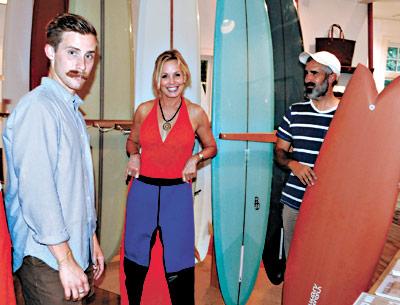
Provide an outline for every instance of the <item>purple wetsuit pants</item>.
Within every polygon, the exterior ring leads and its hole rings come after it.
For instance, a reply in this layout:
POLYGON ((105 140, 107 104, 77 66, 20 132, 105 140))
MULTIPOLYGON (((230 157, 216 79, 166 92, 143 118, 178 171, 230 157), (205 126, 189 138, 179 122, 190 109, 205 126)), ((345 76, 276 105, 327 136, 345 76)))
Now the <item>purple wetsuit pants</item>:
POLYGON ((153 245, 155 235, 157 228, 160 232, 160 235, 164 250, 164 260, 165 270, 167 273, 176 272, 194 266, 194 225, 193 202, 192 188, 190 183, 185 183, 180 179, 163 179, 140 176, 139 178, 134 180, 128 195, 126 213, 125 248, 125 257, 130 260, 140 265, 147 267, 149 266, 151 249, 153 245))

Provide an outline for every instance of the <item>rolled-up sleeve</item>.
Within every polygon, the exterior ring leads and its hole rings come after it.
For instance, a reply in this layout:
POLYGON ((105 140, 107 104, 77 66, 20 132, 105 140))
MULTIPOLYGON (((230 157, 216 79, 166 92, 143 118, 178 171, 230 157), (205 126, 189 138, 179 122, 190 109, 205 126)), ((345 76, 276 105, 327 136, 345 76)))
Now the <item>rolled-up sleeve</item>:
POLYGON ((59 153, 59 127, 55 115, 39 101, 36 101, 15 114, 13 125, 14 126, 13 137, 13 145, 12 150, 15 173, 18 179, 18 197, 25 222, 33 232, 33 237, 35 241, 41 244, 48 245, 58 244, 69 239, 63 216, 60 200, 58 194, 55 180, 57 168, 57 160, 59 153))

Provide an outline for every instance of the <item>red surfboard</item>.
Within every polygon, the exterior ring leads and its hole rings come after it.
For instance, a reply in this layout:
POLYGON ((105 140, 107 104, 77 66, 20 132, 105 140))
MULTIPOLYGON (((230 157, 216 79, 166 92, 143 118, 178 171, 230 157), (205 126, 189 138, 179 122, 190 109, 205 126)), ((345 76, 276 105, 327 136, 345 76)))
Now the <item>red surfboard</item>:
POLYGON ((3 201, 3 195, 0 189, 0 254, 0 300, 1 304, 14 305, 16 304, 16 301, 14 293, 14 289, 12 271, 11 247, 11 243, 6 220, 3 201))
POLYGON ((400 77, 393 81, 382 93, 378 95, 372 75, 366 67, 359 65, 348 85, 328 132, 315 166, 315 171, 318 179, 315 185, 307 188, 296 225, 288 259, 283 291, 283 305, 311 304, 318 305, 340 305, 353 304, 361 292, 368 289, 386 239, 398 196, 398 183, 400 179, 400 77))
POLYGON ((47 76, 48 72, 48 60, 44 52, 44 47, 46 43, 46 38, 45 29, 48 22, 57 15, 68 11, 68 0, 34 0, 32 24, 30 59, 30 90, 34 89, 36 86, 40 85, 41 79, 43 76, 47 76))

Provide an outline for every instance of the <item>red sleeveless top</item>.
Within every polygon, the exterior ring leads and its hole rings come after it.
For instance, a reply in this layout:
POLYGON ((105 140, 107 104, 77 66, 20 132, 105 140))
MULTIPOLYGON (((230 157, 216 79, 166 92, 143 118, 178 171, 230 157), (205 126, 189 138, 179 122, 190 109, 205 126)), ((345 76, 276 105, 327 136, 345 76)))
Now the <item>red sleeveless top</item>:
POLYGON ((159 107, 158 99, 154 100, 154 105, 152 109, 141 125, 140 132, 141 157, 140 174, 144 176, 155 178, 164 178, 173 179, 182 177, 182 171, 187 161, 192 155, 195 137, 184 98, 182 98, 182 105, 179 111, 177 119, 163 142, 160 134, 157 117, 157 107, 159 107))

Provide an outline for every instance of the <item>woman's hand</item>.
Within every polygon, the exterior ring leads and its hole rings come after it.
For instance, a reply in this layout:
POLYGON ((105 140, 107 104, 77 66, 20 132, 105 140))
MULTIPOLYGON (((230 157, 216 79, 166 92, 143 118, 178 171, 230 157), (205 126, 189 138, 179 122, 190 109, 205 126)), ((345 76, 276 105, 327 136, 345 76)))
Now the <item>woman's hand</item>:
POLYGON ((194 178, 197 176, 197 165, 200 160, 200 158, 197 154, 191 156, 186 163, 184 168, 182 172, 182 178, 184 182, 189 182, 194 178))
POLYGON ((127 180, 128 176, 129 176, 137 178, 139 177, 140 165, 140 155, 139 153, 135 153, 130 156, 127 166, 125 174, 125 177, 127 180))
POLYGON ((153 108, 154 101, 148 101, 139 105, 134 115, 130 133, 127 140, 126 146, 126 150, 130 157, 125 171, 125 179, 128 185, 128 176, 138 178, 140 170, 140 134, 140 128, 143 121, 147 116, 153 108))

